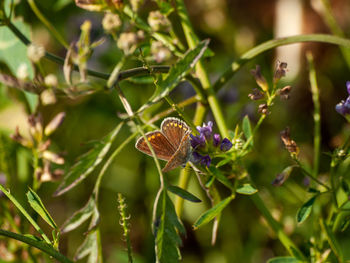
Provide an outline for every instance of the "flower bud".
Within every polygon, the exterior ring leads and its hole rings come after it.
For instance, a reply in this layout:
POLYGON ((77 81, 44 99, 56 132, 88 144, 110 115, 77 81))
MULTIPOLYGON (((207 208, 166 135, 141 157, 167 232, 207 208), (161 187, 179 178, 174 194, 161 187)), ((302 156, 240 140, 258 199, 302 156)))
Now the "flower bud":
POLYGON ((248 97, 252 100, 259 100, 263 98, 264 96, 264 95, 259 89, 255 88, 254 88, 252 92, 253 93, 248 94, 248 97))
POLYGON ((158 11, 153 11, 149 13, 148 20, 148 22, 153 31, 169 31, 170 27, 170 23, 166 16, 164 16, 161 12, 157 10, 158 11))
POLYGON ((213 137, 213 146, 216 147, 220 144, 221 139, 220 134, 214 134, 213 137))
POLYGON ((56 103, 56 97, 54 91, 51 89, 47 89, 43 91, 40 95, 40 99, 43 105, 50 105, 56 103))
POLYGON ((221 151, 224 151, 225 152, 231 149, 233 145, 231 141, 227 138, 224 138, 221 143, 220 147, 221 151))
POLYGON ((254 77, 258 85, 263 91, 267 91, 268 89, 268 85, 265 79, 261 73, 261 69, 259 65, 256 65, 256 69, 252 69, 251 72, 251 73, 254 77))
POLYGON ((18 78, 18 79, 23 80, 27 79, 29 75, 28 72, 28 68, 27 64, 23 63, 22 63, 18 66, 16 74, 18 78))
POLYGON ((260 104, 258 110, 259 113, 266 115, 270 113, 268 109, 268 108, 267 104, 260 104))
POLYGON ((49 161, 60 165, 64 164, 64 159, 57 154, 53 152, 49 151, 44 151, 42 155, 43 158, 49 161))
POLYGON ((49 87, 57 87, 58 83, 57 77, 53 74, 47 74, 49 75, 45 76, 44 81, 45 85, 49 87))
POLYGON ((30 129, 30 133, 33 138, 38 142, 40 142, 42 139, 43 128, 42 124, 42 120, 41 115, 36 115, 38 116, 32 115, 31 115, 28 117, 28 121, 30 129))
POLYGON ((45 128, 44 132, 46 136, 48 136, 52 134, 62 123, 65 117, 65 112, 60 112, 55 116, 45 128))
POLYGON ((292 87, 288 85, 289 86, 286 86, 283 88, 279 90, 278 91, 278 95, 280 95, 280 98, 283 100, 287 100, 291 97, 290 96, 289 94, 292 88, 292 87))
POLYGON ((35 63, 39 62, 41 58, 45 56, 45 50, 43 46, 39 46, 34 44, 30 44, 27 49, 27 55, 30 60, 35 63))
POLYGON ((122 23, 121 19, 120 18, 117 14, 112 14, 114 13, 107 12, 104 17, 102 21, 102 25, 105 31, 108 32, 114 32, 118 30, 121 27, 122 23))
POLYGON ((277 83, 280 79, 286 75, 287 68, 287 64, 288 63, 284 62, 277 61, 276 69, 274 75, 274 83, 277 83))
POLYGON ((299 148, 296 143, 295 141, 290 138, 290 130, 288 126, 285 130, 281 131, 280 136, 281 134, 281 138, 284 144, 286 149, 292 154, 297 155, 299 154, 299 148))
POLYGON ((154 58, 154 59, 157 63, 161 63, 171 58, 171 54, 170 50, 166 47, 159 41, 153 41, 151 45, 151 52, 154 58))
POLYGON ((138 41, 137 35, 135 33, 131 32, 126 32, 128 33, 121 33, 117 42, 117 45, 119 49, 124 50, 122 51, 126 54, 130 54, 133 53, 134 50, 138 41))

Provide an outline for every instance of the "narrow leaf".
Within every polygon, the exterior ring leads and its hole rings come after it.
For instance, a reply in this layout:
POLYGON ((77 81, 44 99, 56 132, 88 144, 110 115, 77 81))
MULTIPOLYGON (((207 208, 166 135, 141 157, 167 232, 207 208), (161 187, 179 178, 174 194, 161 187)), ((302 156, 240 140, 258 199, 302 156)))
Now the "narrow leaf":
POLYGON ((192 202, 202 202, 201 200, 192 194, 185 190, 179 187, 170 185, 167 189, 171 192, 181 197, 182 198, 192 202))
POLYGON ((54 196, 58 196, 68 191, 74 187, 86 178, 101 162, 109 150, 115 138, 119 132, 124 122, 121 122, 118 126, 101 141, 95 143, 93 148, 88 152, 80 157, 77 163, 73 166, 56 191, 54 196))
POLYGON ((30 205, 41 217, 44 220, 53 228, 56 229, 57 227, 56 223, 54 221, 45 207, 42 202, 40 198, 33 190, 29 188, 29 190, 26 195, 27 195, 27 198, 30 205))
MULTIPOLYGON (((243 119, 242 128, 244 135, 247 140, 252 136, 252 131, 249 118, 247 114, 243 119)), ((253 141, 252 138, 249 145, 252 146, 253 146, 253 141)))
POLYGON ((231 182, 220 170, 213 166, 210 166, 209 171, 213 174, 216 179, 230 189, 233 189, 233 186, 231 182))
POLYGON ((61 234, 63 234, 75 229, 78 227, 88 219, 91 217, 95 207, 96 207, 95 199, 91 196, 89 200, 87 203, 84 207, 77 211, 65 222, 61 228, 61 234))
POLYGON ((311 198, 305 203, 302 206, 298 211, 297 214, 297 222, 300 223, 304 222, 309 216, 311 214, 312 208, 313 205, 317 196, 318 195, 316 195, 311 198))
POLYGON ((209 222, 221 213, 222 210, 230 203, 233 198, 233 196, 230 196, 225 199, 221 201, 210 209, 205 212, 199 217, 195 223, 194 222, 193 228, 196 229, 208 223, 209 222))
POLYGON ((176 214, 174 206, 167 194, 165 190, 161 189, 159 193, 156 202, 156 209, 154 221, 154 230, 155 238, 156 254, 157 262, 168 263, 177 262, 181 259, 181 255, 178 247, 182 243, 178 233, 184 233, 185 229, 176 214))
POLYGON ((98 238, 99 233, 96 229, 95 231, 90 232, 86 237, 83 243, 78 249, 74 257, 74 260, 77 261, 87 256, 89 256, 87 262, 90 263, 97 263, 102 262, 101 256, 100 255, 98 242, 99 236, 98 238))
POLYGON ((274 257, 276 258, 272 258, 267 261, 267 263, 300 263, 301 261, 293 257, 274 257))
POLYGON ((239 187, 236 191, 237 193, 247 195, 252 195, 259 191, 253 187, 249 184, 243 184, 243 186, 239 187))
POLYGON ((185 76, 196 64, 203 55, 204 51, 206 50, 210 40, 204 40, 197 45, 194 49, 186 53, 184 57, 177 62, 170 70, 167 76, 164 80, 159 80, 156 84, 156 89, 154 93, 150 99, 149 102, 142 106, 138 111, 138 112, 142 111, 147 108, 151 105, 159 101, 170 93, 178 84, 185 76))
POLYGON ((341 248, 334 234, 328 225, 322 220, 320 220, 320 223, 323 230, 324 233, 325 231, 327 238, 327 240, 332 250, 336 256, 338 260, 338 262, 344 262, 343 255, 341 248))

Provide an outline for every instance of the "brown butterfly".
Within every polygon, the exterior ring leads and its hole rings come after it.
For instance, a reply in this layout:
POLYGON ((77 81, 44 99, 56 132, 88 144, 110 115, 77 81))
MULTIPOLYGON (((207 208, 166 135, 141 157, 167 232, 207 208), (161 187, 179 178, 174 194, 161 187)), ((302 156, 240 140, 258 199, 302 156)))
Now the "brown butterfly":
MULTIPOLYGON (((157 158, 163 160, 168 162, 162 170, 163 172, 167 172, 179 166, 184 166, 190 158, 191 153, 191 149, 190 138, 191 130, 186 123, 179 119, 170 117, 169 118, 165 118, 161 124, 161 129, 159 132, 158 130, 146 133, 146 136, 155 153, 157 158)), ((137 141, 135 147, 142 152, 148 155, 152 156, 151 151, 145 141, 144 137, 140 137, 137 141)))

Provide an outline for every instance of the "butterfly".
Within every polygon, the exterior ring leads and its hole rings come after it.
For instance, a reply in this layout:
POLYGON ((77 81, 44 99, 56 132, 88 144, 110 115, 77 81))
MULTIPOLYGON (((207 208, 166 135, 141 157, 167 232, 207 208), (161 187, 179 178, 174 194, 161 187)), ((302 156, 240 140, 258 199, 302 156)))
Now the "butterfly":
MULTIPOLYGON (((191 130, 185 122, 177 118, 170 117, 164 119, 161 124, 161 128, 160 131, 158 130, 146 133, 145 135, 153 149, 157 158, 163 160, 168 161, 162 171, 167 172, 181 165, 184 167, 189 160, 191 155, 191 149, 190 138, 191 130)), ((140 151, 148 155, 152 156, 151 150, 149 148, 146 142, 144 137, 140 137, 136 142, 135 147, 140 151)))

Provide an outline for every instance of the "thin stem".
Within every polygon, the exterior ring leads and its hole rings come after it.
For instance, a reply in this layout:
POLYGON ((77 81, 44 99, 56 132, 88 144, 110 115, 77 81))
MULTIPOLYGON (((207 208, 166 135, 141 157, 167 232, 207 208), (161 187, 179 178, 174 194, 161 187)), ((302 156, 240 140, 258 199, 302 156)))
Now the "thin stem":
POLYGON ((51 245, 51 241, 50 240, 39 226, 34 220, 27 212, 23 207, 15 198, 10 192, 11 191, 7 190, 0 184, 0 189, 10 200, 17 208, 27 219, 31 224, 40 234, 46 242, 47 243, 51 245))
POLYGON ((73 262, 53 248, 53 247, 47 244, 29 237, 23 235, 0 229, 0 234, 1 236, 5 236, 20 241, 29 245, 35 247, 40 250, 54 258, 60 262, 65 263, 73 263, 73 262))
POLYGON ((67 49, 69 48, 69 45, 56 29, 44 16, 36 5, 34 1, 35 0, 28 0, 28 4, 29 4, 32 10, 38 18, 49 30, 58 41, 67 49))
POLYGON ((316 73, 313 61, 313 57, 311 53, 307 52, 307 58, 309 65, 309 77, 311 88, 312 96, 314 107, 313 117, 314 119, 314 158, 313 177, 317 177, 319 169, 320 152, 321 138, 321 120, 320 109, 319 90, 316 77, 316 73))
POLYGON ((186 113, 182 110, 179 107, 170 97, 171 96, 165 96, 164 98, 173 109, 173 110, 177 112, 180 117, 193 129, 191 130, 195 130, 196 128, 192 123, 186 113))
POLYGON ((331 190, 331 188, 316 178, 311 173, 306 170, 304 166, 298 159, 294 158, 294 161, 297 162, 297 163, 304 174, 309 177, 309 178, 325 188, 329 191, 331 190))

